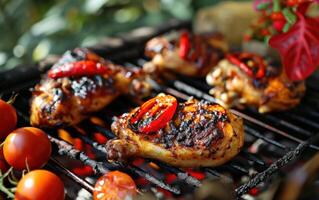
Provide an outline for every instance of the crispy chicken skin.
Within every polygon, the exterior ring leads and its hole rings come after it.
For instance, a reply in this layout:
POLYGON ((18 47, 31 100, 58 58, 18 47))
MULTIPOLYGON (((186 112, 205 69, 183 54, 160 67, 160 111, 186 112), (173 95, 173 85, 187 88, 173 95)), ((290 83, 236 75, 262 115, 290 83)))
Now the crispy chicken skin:
POLYGON ((189 37, 191 49, 189 51, 187 58, 181 58, 179 53, 180 49, 180 43, 178 38, 179 36, 166 35, 154 38, 147 42, 145 49, 145 55, 150 58, 152 58, 150 62, 145 63, 143 67, 146 72, 155 74, 156 75, 160 74, 161 75, 167 75, 171 72, 188 76, 195 77, 202 77, 206 75, 212 67, 216 65, 219 60, 222 59, 224 51, 226 51, 228 48, 226 43, 221 35, 216 33, 217 34, 211 34, 193 35, 189 37))
POLYGON ((206 78, 207 83, 214 87, 210 90, 210 94, 215 97, 220 104, 228 108, 232 107, 243 108, 247 106, 257 108, 260 113, 265 113, 269 112, 286 110, 294 107, 298 105, 305 92, 305 86, 304 82, 293 82, 288 79, 282 69, 277 67, 272 66, 264 60, 263 61, 266 67, 265 71, 265 75, 262 79, 257 79, 249 76, 241 69, 227 59, 224 59, 217 64, 208 74, 206 78))
POLYGON ((242 119, 235 116, 220 105, 204 101, 200 101, 192 98, 183 103, 179 103, 174 116, 164 127, 155 132, 149 134, 145 134, 134 131, 130 125, 129 120, 139 108, 134 109, 129 113, 124 114, 115 120, 112 125, 112 131, 117 135, 118 139, 114 139, 107 142, 106 146, 108 154, 107 155, 109 160, 126 160, 132 157, 142 157, 156 159, 174 166, 185 167, 216 166, 220 165, 228 161, 238 153, 243 145, 244 141, 243 123, 242 119))
MULTIPOLYGON (((100 75, 76 77, 67 77, 54 79, 44 76, 40 83, 36 85, 32 92, 33 94, 31 101, 31 112, 30 121, 33 126, 44 127, 66 126, 76 124, 86 118, 90 113, 99 111, 121 94, 127 94, 139 97, 143 96, 150 90, 150 86, 146 83, 144 74, 141 70, 133 68, 129 70, 106 61, 101 58, 101 62, 105 62, 112 72, 104 75, 100 75)), ((66 63, 76 61, 89 59, 90 56, 98 56, 85 49, 74 49, 76 50, 66 52, 59 62, 54 67, 66 63)))

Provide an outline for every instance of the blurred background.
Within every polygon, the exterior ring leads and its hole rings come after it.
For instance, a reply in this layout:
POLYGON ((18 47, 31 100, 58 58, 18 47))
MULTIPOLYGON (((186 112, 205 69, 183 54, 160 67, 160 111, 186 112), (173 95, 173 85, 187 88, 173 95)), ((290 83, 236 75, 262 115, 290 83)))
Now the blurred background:
POLYGON ((29 63, 38 61, 50 54, 60 54, 69 49, 78 46, 88 46, 93 45, 106 36, 112 36, 120 32, 124 32, 139 26, 160 24, 171 18, 186 20, 193 19, 196 14, 201 8, 213 5, 222 0, 44 0, 0 0, 0 71, 6 69, 16 66, 22 63, 29 63))

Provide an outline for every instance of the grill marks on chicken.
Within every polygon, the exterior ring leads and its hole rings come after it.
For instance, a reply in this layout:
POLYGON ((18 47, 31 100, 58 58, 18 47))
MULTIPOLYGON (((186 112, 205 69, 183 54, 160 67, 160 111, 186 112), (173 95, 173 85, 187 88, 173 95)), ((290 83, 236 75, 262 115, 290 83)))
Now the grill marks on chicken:
MULTIPOLYGON (((305 92, 305 86, 304 82, 291 82, 286 76, 284 72, 281 68, 270 66, 264 59, 265 67, 265 74, 263 78, 258 78, 251 77, 236 65, 227 59, 223 59, 208 73, 206 79, 207 83, 214 87, 210 90, 210 94, 215 97, 220 104, 228 108, 233 107, 241 108, 250 107, 256 107, 260 113, 266 113, 268 112, 286 110, 292 108, 298 105, 305 92)), ((253 73, 257 71, 256 67, 253 71, 253 73)), ((249 59, 246 63, 250 63, 249 59)))
POLYGON ((244 141, 243 125, 243 121, 219 105, 203 101, 198 101, 194 99, 190 99, 184 103, 180 103, 173 118, 162 128, 155 132, 148 134, 140 133, 132 130, 129 120, 138 108, 117 118, 112 125, 112 129, 119 139, 111 140, 106 144, 108 155, 108 159, 113 160, 125 160, 131 157, 138 156, 157 159, 175 166, 185 167, 214 166, 219 165, 226 162, 237 154, 242 146, 244 141))
POLYGON ((225 113, 211 110, 206 110, 209 105, 212 105, 205 101, 201 101, 197 103, 193 102, 182 103, 179 107, 176 116, 175 120, 169 122, 168 126, 164 129, 160 129, 152 142, 159 144, 163 144, 167 148, 173 147, 174 142, 181 146, 198 148, 202 145, 208 147, 212 145, 212 142, 218 142, 218 140, 224 138, 221 129, 222 123, 229 121, 229 119, 225 113), (184 106, 194 106, 196 110, 195 112, 187 112, 184 106))
POLYGON ((98 111, 119 95, 119 93, 114 86, 114 82, 110 77, 109 79, 98 76, 92 77, 83 77, 74 79, 64 78, 56 80, 50 79, 46 79, 36 86, 33 92, 33 97, 31 107, 31 124, 34 126, 46 127, 68 125, 76 124, 85 118, 89 113, 98 111))
POLYGON ((189 44, 190 48, 186 50, 186 54, 185 58, 181 58, 180 54, 181 48, 181 41, 177 38, 182 36, 181 35, 177 36, 166 35, 154 38, 147 42, 145 49, 145 55, 152 59, 151 62, 145 63, 143 67, 146 72, 155 74, 156 75, 169 76, 168 72, 173 72, 179 74, 195 77, 201 77, 206 75, 212 67, 216 65, 219 60, 223 58, 223 52, 228 48, 225 42, 220 34, 208 34, 204 35, 190 35, 188 39, 189 44))
POLYGON ((65 63, 88 59, 92 57, 100 59, 101 62, 106 63, 111 72, 103 75, 98 75, 74 77, 65 77, 56 79, 52 79, 45 76, 41 81, 33 90, 33 96, 31 102, 31 112, 30 121, 33 126, 46 127, 51 127, 77 124, 93 112, 97 112, 113 101, 118 96, 121 94, 126 94, 141 97, 149 92, 150 86, 146 83, 144 74, 141 70, 133 69, 127 70, 120 66, 108 62, 85 49, 76 49, 71 52, 67 52, 54 67, 65 63))

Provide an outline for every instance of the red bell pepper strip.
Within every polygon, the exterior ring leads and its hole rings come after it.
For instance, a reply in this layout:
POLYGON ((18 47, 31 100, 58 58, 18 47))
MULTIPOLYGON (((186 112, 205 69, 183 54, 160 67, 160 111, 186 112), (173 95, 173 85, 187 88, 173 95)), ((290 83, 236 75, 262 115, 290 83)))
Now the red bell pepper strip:
POLYGON ((52 69, 48 72, 48 77, 54 79, 65 77, 80 76, 88 76, 93 75, 104 74, 110 72, 110 69, 105 65, 99 62, 98 62, 91 60, 83 60, 81 61, 74 62, 70 63, 67 63, 52 69))
POLYGON ((179 54, 180 58, 185 59, 183 60, 187 60, 188 59, 188 55, 191 48, 191 46, 190 37, 188 32, 182 32, 180 37, 179 46, 179 54))
POLYGON ((138 132, 145 133, 143 134, 148 134, 156 131, 164 127, 173 117, 175 113, 177 106, 178 103, 176 98, 170 95, 166 95, 162 96, 158 96, 145 102, 132 116, 129 121, 129 122, 131 126, 136 128, 138 132))
POLYGON ((244 52, 243 53, 235 54, 227 54, 226 57, 231 63, 237 66, 249 76, 258 79, 263 78, 265 74, 266 66, 265 66, 263 58, 255 54, 244 52), (258 69, 256 73, 253 72, 252 67, 250 67, 242 60, 247 60, 247 59, 252 61, 254 64, 253 68, 254 67, 257 67, 258 69))

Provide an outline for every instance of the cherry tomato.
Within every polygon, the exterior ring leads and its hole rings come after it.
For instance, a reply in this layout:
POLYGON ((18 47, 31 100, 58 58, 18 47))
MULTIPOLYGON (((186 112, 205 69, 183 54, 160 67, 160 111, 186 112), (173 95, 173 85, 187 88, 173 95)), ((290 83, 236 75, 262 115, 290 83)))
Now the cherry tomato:
POLYGON ((6 139, 4 143, 3 150, 5 159, 13 168, 21 170, 27 168, 26 163, 30 169, 40 168, 46 164, 51 154, 51 144, 46 134, 41 130, 37 128, 31 127, 25 127, 17 129, 10 134, 6 139))
POLYGON ((64 200, 64 185, 60 178, 58 176, 51 172, 46 170, 35 170, 28 173, 18 182, 17 189, 15 195, 15 200, 64 200))
POLYGON ((0 99, 0 139, 4 139, 9 133, 15 129, 17 122, 17 116, 16 111, 13 106, 4 101, 0 99))
POLYGON ((272 12, 270 16, 270 18, 274 21, 281 20, 285 20, 285 18, 283 14, 281 13, 283 12, 272 12))
POLYGON ((154 132, 162 128, 171 120, 175 113, 177 106, 177 99, 171 95, 167 95, 161 94, 151 99, 146 102, 139 108, 135 112, 130 119, 130 124, 134 131, 138 131, 142 133, 149 133, 154 132))
POLYGON ((135 183, 130 176, 124 173, 117 171, 112 171, 99 178, 96 183, 95 186, 93 193, 93 200, 118 200, 127 199, 130 197, 135 196, 137 192, 136 189, 136 185, 135 183))

